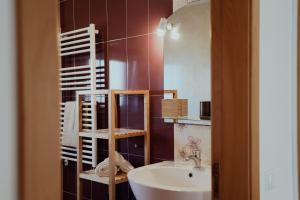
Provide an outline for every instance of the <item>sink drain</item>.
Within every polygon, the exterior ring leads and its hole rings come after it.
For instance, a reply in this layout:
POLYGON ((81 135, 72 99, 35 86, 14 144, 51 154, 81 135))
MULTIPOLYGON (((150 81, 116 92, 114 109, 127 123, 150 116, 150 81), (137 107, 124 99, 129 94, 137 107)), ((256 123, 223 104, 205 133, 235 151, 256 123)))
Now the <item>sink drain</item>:
POLYGON ((189 177, 192 178, 193 177, 193 173, 189 173, 189 177))

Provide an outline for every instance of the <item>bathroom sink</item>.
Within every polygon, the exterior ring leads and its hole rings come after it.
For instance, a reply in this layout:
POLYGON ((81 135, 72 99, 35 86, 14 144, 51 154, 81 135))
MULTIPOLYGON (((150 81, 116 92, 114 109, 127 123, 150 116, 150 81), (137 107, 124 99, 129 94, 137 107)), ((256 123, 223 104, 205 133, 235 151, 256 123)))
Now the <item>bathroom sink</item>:
POLYGON ((211 167, 203 167, 199 169, 195 169, 192 165, 184 163, 178 163, 166 161, 159 163, 138 168, 133 170, 128 173, 128 179, 133 192, 137 200, 211 200, 211 167))

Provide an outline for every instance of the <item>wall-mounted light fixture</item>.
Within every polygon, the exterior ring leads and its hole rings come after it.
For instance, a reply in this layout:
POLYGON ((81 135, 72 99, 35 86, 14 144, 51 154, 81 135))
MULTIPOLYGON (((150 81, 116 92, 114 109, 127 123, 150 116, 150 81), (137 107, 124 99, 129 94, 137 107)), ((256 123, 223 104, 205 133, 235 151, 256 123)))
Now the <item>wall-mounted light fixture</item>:
POLYGON ((168 23, 166 18, 161 18, 160 21, 159 25, 156 31, 156 34, 161 37, 162 37, 164 36, 166 32, 167 26, 168 23))
POLYGON ((171 31, 171 35, 170 35, 172 39, 177 40, 180 38, 180 35, 178 31, 178 30, 177 26, 175 29, 174 27, 171 31))
POLYGON ((167 31, 171 31, 171 34, 170 35, 172 39, 177 40, 180 38, 180 35, 178 31, 178 27, 176 27, 165 18, 161 18, 160 21, 159 25, 156 31, 156 34, 160 37, 164 37, 167 31))

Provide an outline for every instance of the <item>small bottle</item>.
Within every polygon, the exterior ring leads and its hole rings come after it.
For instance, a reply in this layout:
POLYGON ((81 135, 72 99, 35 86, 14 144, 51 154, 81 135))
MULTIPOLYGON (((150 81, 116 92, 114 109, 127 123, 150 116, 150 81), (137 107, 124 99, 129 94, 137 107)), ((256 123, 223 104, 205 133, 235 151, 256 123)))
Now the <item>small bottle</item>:
POLYGON ((200 119, 203 120, 210 120, 211 118, 211 102, 209 101, 204 101, 200 102, 200 119))

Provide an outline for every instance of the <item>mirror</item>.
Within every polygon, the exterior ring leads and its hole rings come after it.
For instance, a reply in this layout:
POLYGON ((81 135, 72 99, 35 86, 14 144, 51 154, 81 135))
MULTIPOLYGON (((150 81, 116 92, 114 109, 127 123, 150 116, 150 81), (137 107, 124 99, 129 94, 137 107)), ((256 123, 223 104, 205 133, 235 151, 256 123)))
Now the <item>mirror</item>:
POLYGON ((164 89, 169 90, 176 89, 178 93, 178 98, 183 99, 188 99, 188 115, 187 120, 200 121, 200 102, 207 101, 211 101, 211 60, 210 62, 211 40, 210 2, 201 0, 203 1, 195 1, 177 10, 167 19, 162 19, 161 24, 166 23, 166 31, 164 34, 164 89))

